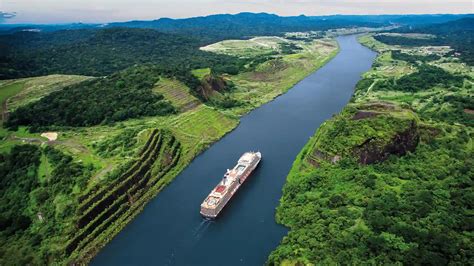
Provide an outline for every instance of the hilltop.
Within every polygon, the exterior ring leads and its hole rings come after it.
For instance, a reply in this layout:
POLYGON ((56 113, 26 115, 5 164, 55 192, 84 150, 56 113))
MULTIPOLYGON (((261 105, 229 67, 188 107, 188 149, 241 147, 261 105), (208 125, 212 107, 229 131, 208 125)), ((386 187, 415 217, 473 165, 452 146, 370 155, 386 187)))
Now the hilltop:
POLYGON ((472 17, 465 15, 362 16, 282 17, 270 14, 239 13, 184 19, 165 19, 104 24, 30 25, 7 29, 0 34, 0 97, 2 108, 0 155, 0 264, 83 264, 88 262, 199 154, 238 125, 241 116, 282 94, 334 57, 339 49, 334 37, 338 35, 373 32, 359 40, 380 53, 372 68, 358 84, 352 101, 342 112, 323 124, 300 153, 287 180, 276 219, 292 230, 270 257, 268 262, 294 264, 320 262, 331 264, 352 262, 427 264, 435 262, 467 262, 473 255, 467 252, 472 245, 468 216, 472 169, 472 115, 474 111, 472 96, 472 17))
POLYGON ((365 74, 357 86, 353 98, 343 111, 324 123, 305 146, 297 157, 287 178, 276 216, 277 221, 290 228, 288 235, 284 237, 280 245, 268 258, 269 265, 332 264, 377 264, 430 265, 467 264, 473 259, 473 247, 470 218, 473 177, 472 143, 474 119, 472 110, 474 106, 472 93, 473 75, 472 68, 451 55, 451 47, 415 45, 415 42, 429 41, 435 36, 410 33, 396 36, 412 43, 408 45, 391 45, 391 39, 384 43, 385 34, 366 35, 359 39, 361 43, 380 52, 371 70, 365 74))

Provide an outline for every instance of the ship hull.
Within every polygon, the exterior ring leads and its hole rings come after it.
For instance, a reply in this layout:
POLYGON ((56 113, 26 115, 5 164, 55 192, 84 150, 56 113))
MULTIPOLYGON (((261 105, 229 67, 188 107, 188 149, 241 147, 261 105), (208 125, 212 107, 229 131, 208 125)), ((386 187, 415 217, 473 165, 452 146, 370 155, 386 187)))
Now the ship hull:
POLYGON ((247 181, 248 177, 252 174, 259 164, 261 160, 261 156, 258 152, 258 159, 252 163, 240 177, 239 175, 239 182, 235 182, 235 186, 229 187, 229 193, 222 198, 220 203, 217 207, 213 208, 209 208, 201 206, 200 214, 206 219, 216 219, 228 203, 235 195, 241 186, 247 181))

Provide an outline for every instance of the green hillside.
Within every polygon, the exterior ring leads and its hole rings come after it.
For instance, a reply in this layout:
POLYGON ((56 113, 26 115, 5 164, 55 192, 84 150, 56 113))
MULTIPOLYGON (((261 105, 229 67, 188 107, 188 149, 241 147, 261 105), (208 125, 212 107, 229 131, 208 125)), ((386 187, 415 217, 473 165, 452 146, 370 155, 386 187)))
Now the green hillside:
POLYGON ((474 258, 471 215, 473 191, 473 132, 472 69, 441 52, 427 60, 419 52, 426 51, 431 47, 418 47, 402 48, 404 55, 400 56, 400 47, 384 45, 369 35, 359 38, 364 45, 375 48, 380 53, 371 69, 358 84, 351 102, 341 113, 324 123, 298 155, 287 178, 276 216, 278 222, 290 228, 289 233, 269 256, 268 263, 272 265, 303 265, 363 264, 444 265, 467 264, 474 258))
POLYGON ((69 30, 49 32, 20 32, 12 34, 0 35, 0 58, 2 58, 0 65, 0 79, 7 79, 54 74, 69 74, 93 76, 104 76, 123 70, 136 64, 150 63, 161 66, 169 71, 186 70, 197 68, 213 66, 218 70, 229 65, 239 68, 241 64, 233 57, 208 53, 198 49, 203 44, 199 39, 172 34, 168 34, 149 29, 111 28, 113 29, 97 29, 69 30))
MULTIPOLYGON (((161 64, 140 64, 100 77, 64 76, 56 75, 1 82, 3 88, 20 81, 21 87, 9 90, 9 118, 0 132, 1 173, 9 173, 2 189, 2 208, 0 241, 5 244, 0 247, 0 264, 86 263, 144 208, 146 203, 152 198, 201 152, 237 126, 241 115, 285 92, 295 83, 322 65, 338 52, 334 40, 296 41, 306 49, 288 51, 278 50, 270 58, 253 55, 245 58, 246 65, 233 74, 218 72, 227 65, 216 62, 205 67, 191 64, 180 70, 161 64), (24 164, 15 164, 15 160, 24 160, 24 164), (23 177, 25 182, 15 182, 23 177), (272 84, 262 87, 267 81, 272 84)), ((51 40, 52 44, 70 41, 66 38, 62 40, 51 40)), ((240 62, 238 58, 232 57, 231 63, 240 62)), ((223 56, 210 53, 210 58, 223 56)))

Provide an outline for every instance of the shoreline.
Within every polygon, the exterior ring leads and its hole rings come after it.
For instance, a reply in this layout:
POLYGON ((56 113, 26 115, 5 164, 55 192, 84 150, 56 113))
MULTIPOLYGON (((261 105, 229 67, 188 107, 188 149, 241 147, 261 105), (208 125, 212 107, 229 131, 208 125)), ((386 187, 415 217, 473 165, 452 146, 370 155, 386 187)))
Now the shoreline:
MULTIPOLYGON (((339 43, 337 42, 337 49, 329 54, 321 63, 317 65, 305 74, 301 79, 287 87, 282 89, 281 93, 275 95, 268 101, 260 104, 244 113, 238 115, 238 123, 232 128, 226 132, 213 142, 208 144, 201 150, 197 151, 196 155, 186 160, 185 163, 181 163, 178 168, 173 168, 173 170, 165 175, 156 185, 146 192, 140 200, 136 202, 137 206, 131 211, 126 212, 125 218, 117 220, 116 223, 120 223, 116 226, 111 226, 99 236, 102 238, 107 238, 103 241, 98 241, 98 243, 88 249, 89 252, 85 252, 86 256, 82 256, 81 260, 77 260, 71 259, 75 253, 72 253, 68 260, 69 262, 90 263, 101 250, 111 241, 131 222, 142 212, 149 202, 159 196, 159 193, 170 183, 194 160, 207 150, 207 149, 233 131, 240 125, 240 119, 249 113, 258 108, 273 101, 278 97, 283 95, 304 79, 318 70, 332 60, 340 51, 339 43), (108 234, 105 236, 101 235, 103 234, 108 234)), ((83 255, 85 254, 77 254, 77 256, 83 255)), ((220 112, 226 113, 225 110, 220 112)))

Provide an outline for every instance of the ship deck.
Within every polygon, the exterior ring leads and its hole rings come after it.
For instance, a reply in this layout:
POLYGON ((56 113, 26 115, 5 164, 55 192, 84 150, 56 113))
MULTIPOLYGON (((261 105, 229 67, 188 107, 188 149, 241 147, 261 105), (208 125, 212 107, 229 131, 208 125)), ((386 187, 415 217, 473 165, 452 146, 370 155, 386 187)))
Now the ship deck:
POLYGON ((239 179, 245 171, 252 163, 255 159, 252 153, 248 152, 241 156, 241 157, 237 163, 232 170, 227 170, 227 171, 223 178, 216 186, 206 198, 201 205, 201 207, 211 209, 215 209, 219 204, 222 198, 227 194, 231 192, 229 188, 235 187, 239 179))

